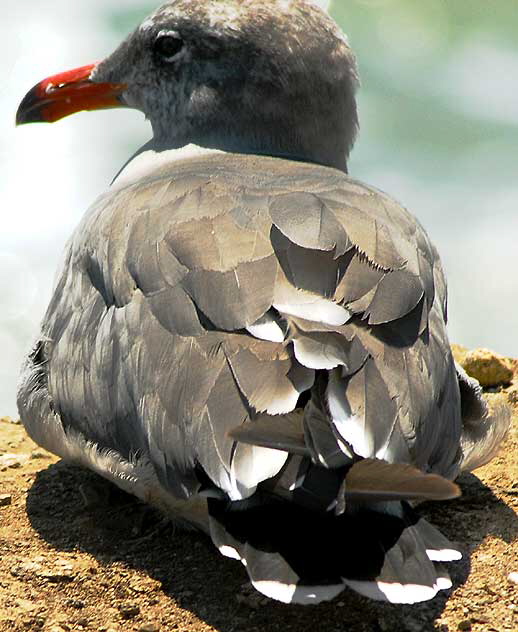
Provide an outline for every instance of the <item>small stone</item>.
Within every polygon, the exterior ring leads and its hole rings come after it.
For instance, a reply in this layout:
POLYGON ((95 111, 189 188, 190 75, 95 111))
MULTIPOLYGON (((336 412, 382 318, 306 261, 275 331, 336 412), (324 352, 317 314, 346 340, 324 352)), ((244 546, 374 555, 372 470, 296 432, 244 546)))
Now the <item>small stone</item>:
POLYGON ((38 607, 35 603, 28 600, 22 599, 16 599, 14 603, 16 607, 25 612, 30 612, 36 609, 38 607))
POLYGON ((21 567, 22 571, 29 572, 37 572, 41 570, 41 565, 38 561, 31 560, 20 564, 20 569, 21 567))
POLYGON ((49 454, 38 450, 34 450, 36 451, 31 452, 30 458, 33 460, 45 459, 49 459, 50 458, 49 454))
POLYGON ((11 505, 12 500, 12 496, 8 494, 0 494, 0 507, 11 505))
POLYGON ((56 563, 59 568, 45 568, 36 574, 42 578, 54 583, 70 582, 74 580, 74 569, 73 565, 66 561, 62 560, 58 560, 56 563))
POLYGON ((119 611, 123 619, 132 619, 139 615, 140 609, 138 605, 134 604, 126 604, 119 607, 119 611))
POLYGON ((507 392, 507 397, 510 404, 514 405, 518 405, 518 385, 513 385, 507 392))
POLYGON ((266 598, 260 593, 256 591, 250 591, 248 586, 241 593, 237 593, 235 597, 238 603, 244 605, 253 610, 257 610, 266 604, 267 602, 266 598))
POLYGON ((504 357, 499 354, 486 349, 477 349, 468 353, 462 362, 462 366, 468 374, 478 380, 483 387, 494 387, 510 383, 513 378, 513 365, 510 359, 504 357))
POLYGON ((515 584, 518 584, 518 572, 511 572, 510 574, 509 572, 508 579, 509 581, 515 584))
POLYGON ((459 631, 469 632, 472 628, 472 624, 470 620, 464 620, 459 623, 457 627, 459 631))
POLYGON ((159 625, 155 623, 147 623, 145 624, 139 628, 139 632, 159 632, 159 625))
POLYGON ((21 423, 21 421, 19 419, 15 420, 8 416, 5 416, 0 418, 0 423, 4 423, 11 424, 20 425, 21 423))
POLYGON ((46 618, 37 616, 37 617, 32 618, 29 623, 29 629, 32 630, 37 630, 42 629, 45 624, 45 619, 46 618))
POLYGON ((17 469, 21 467, 24 461, 28 460, 28 457, 25 455, 20 455, 9 453, 0 456, 0 471, 4 471, 9 468, 10 469, 17 469))

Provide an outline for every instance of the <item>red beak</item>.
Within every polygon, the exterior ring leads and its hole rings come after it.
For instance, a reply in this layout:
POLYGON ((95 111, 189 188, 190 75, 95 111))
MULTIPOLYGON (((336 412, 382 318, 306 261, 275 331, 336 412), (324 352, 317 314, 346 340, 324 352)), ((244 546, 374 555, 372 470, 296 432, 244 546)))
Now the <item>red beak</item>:
POLYGON ((37 84, 26 94, 17 111, 16 120, 17 125, 34 122, 54 122, 73 113, 84 110, 93 110, 120 107, 124 105, 120 100, 120 96, 127 86, 123 84, 107 83, 96 83, 90 80, 90 76, 97 63, 55 75, 44 80, 37 84))

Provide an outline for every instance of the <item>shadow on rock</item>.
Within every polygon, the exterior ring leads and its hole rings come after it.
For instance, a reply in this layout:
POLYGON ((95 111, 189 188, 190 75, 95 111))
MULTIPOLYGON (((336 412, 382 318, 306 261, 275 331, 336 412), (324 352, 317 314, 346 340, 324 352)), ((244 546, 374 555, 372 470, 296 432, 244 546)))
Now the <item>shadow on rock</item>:
MULTIPOLYGON (((443 629, 434 623, 440 617, 450 593, 441 592, 433 601, 415 606, 401 606, 372 602, 350 591, 345 591, 330 603, 309 607, 288 606, 264 599, 243 587, 247 585, 247 574, 241 565, 220 555, 206 536, 177 529, 157 512, 90 472, 61 462, 38 473, 27 499, 27 510, 32 526, 45 541, 59 551, 85 551, 105 565, 118 562, 143 572, 159 582, 164 593, 178 604, 221 632, 239 630, 273 632, 280 629, 303 630, 314 629, 316 621, 325 631, 376 632, 395 631, 422 632, 443 629)), ((455 587, 465 582, 470 572, 469 555, 489 533, 509 541, 518 536, 518 529, 512 510, 472 474, 460 480, 464 496, 450 503, 427 503, 421 511, 450 539, 459 543, 466 554, 462 562, 448 565, 455 587)))

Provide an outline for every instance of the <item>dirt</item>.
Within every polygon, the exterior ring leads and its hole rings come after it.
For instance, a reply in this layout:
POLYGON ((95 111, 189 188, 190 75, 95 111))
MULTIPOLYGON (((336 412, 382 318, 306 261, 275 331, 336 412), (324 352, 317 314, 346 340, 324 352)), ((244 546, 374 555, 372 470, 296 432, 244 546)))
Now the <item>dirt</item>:
MULTIPOLYGON (((448 565, 455 586, 429 602, 413 606, 398 606, 371 602, 348 590, 328 604, 310 607, 287 606, 267 600, 249 588, 246 573, 239 563, 222 557, 204 535, 177 530, 167 519, 90 472, 61 462, 29 441, 22 427, 6 419, 0 420, 0 632, 42 631, 147 632, 269 632, 314 630, 360 632, 413 632, 469 630, 476 632, 518 630, 518 412, 516 405, 511 432, 499 455, 490 464, 460 479, 463 496, 453 502, 422 505, 422 511, 451 539, 459 543, 465 555, 463 561, 448 565)), ((517 371, 514 386, 487 394, 491 400, 507 399, 516 404, 517 371)))

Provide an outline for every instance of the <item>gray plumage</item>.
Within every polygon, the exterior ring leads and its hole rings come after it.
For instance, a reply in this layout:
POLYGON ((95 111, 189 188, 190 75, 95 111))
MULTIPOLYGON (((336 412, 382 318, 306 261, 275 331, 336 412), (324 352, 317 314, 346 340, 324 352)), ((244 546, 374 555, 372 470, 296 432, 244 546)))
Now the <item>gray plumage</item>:
POLYGON ((506 432, 506 411, 491 419, 477 385, 454 367, 446 333, 446 285, 437 252, 415 218, 388 196, 345 175, 345 159, 356 129, 356 110, 351 101, 356 79, 353 54, 328 17, 304 1, 283 2, 215 1, 199 3, 171 2, 158 12, 93 73, 93 81, 123 81, 129 85, 123 100, 148 112, 156 135, 150 162, 137 178, 123 174, 92 206, 71 239, 38 342, 26 364, 18 398, 21 417, 32 438, 57 454, 86 464, 123 487, 210 532, 221 552, 244 560, 253 583, 266 594, 282 600, 309 603, 331 598, 347 585, 371 597, 407 602, 423 600, 451 584, 439 562, 458 559, 459 554, 437 530, 416 517, 407 500, 454 497, 459 491, 449 480, 489 459, 506 432), (154 69, 143 51, 152 34, 167 27, 185 37, 190 68, 154 69), (366 558, 362 567, 353 555, 339 566, 318 548, 340 540, 346 532, 366 558), (324 132, 326 91, 315 96, 321 83, 335 93, 332 122, 339 122, 333 141, 324 132), (283 134, 296 80, 305 78, 304 96, 288 134, 283 134), (165 151, 187 141, 219 150, 180 159, 165 151), (229 58, 242 61, 243 48, 256 53, 245 77, 225 72, 229 58), (307 571, 292 549, 288 528, 303 523, 299 556, 310 560, 307 571), (252 119, 246 112, 248 97, 267 96, 278 82, 277 107, 257 98, 252 119), (305 57, 301 47, 311 26, 316 36, 305 57), (213 95, 197 105, 211 76, 213 95), (385 551, 384 558, 370 560, 371 549, 385 551), (202 45, 199 34, 211 31, 211 41, 202 45), (276 62, 288 54, 282 74, 276 62), (308 122, 318 108, 318 126, 308 122), (291 27, 282 20, 292 10, 291 27), (262 135, 267 122, 270 141, 262 135))

